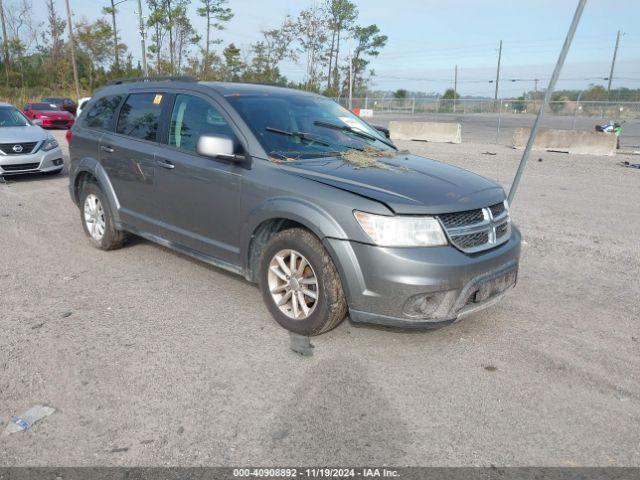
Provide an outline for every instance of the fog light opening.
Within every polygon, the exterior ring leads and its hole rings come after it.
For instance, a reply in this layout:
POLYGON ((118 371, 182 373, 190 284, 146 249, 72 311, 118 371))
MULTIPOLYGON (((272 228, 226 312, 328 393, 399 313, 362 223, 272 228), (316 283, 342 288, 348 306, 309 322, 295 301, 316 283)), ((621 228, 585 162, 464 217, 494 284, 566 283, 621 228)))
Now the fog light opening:
POLYGON ((403 311, 404 315, 415 318, 425 318, 430 316, 436 312, 444 297, 445 293, 443 292, 438 292, 434 293, 427 293, 415 295, 409 298, 406 302, 403 311))

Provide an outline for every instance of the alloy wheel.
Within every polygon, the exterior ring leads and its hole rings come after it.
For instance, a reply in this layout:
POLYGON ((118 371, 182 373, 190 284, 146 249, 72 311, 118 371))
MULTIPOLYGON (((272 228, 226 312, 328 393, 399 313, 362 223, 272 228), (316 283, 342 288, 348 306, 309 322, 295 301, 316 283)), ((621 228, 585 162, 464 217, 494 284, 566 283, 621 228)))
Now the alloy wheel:
POLYGON ((290 249, 285 249, 276 253, 269 264, 268 279, 268 287, 273 300, 283 314, 295 320, 305 320, 312 314, 316 307, 318 300, 318 279, 309 261, 300 252, 290 249))
POLYGON ((84 203, 84 219, 87 230, 93 239, 100 241, 104 235, 106 227, 106 223, 104 211, 101 201, 95 194, 88 194, 84 203))

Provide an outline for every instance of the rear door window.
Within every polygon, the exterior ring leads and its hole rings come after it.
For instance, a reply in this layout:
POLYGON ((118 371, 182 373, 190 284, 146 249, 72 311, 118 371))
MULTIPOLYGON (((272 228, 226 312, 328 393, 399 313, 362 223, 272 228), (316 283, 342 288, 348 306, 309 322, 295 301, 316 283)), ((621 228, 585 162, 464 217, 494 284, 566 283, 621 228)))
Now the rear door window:
POLYGON ((153 141, 157 141, 159 120, 161 115, 163 94, 153 93, 140 93, 138 94, 131 94, 121 108, 116 130, 116 132, 125 135, 144 140, 153 141))
POLYGON ((116 110, 122 99, 122 96, 119 95, 115 96, 109 96, 99 99, 87 113, 84 122, 85 126, 103 130, 112 130, 113 120, 116 110))

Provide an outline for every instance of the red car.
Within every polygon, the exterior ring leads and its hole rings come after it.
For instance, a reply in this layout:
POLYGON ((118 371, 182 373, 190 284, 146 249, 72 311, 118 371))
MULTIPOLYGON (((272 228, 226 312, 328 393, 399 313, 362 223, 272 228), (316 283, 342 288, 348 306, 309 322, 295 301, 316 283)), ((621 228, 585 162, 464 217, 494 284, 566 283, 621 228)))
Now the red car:
POLYGON ((30 120, 44 128, 70 128, 74 123, 74 116, 70 113, 53 104, 40 102, 36 103, 30 103, 26 104, 23 110, 24 113, 30 120))

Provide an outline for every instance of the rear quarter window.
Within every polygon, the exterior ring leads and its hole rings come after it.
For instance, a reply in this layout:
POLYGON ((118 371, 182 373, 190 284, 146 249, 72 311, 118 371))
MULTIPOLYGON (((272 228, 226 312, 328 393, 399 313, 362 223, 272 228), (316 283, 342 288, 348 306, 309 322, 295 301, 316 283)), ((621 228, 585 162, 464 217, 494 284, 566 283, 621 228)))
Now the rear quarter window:
POLYGON ((118 120, 116 131, 118 133, 143 140, 156 141, 157 137, 159 120, 162 108, 162 101, 163 95, 154 93, 139 93, 135 94, 131 94, 121 108, 118 120))
POLYGON ((112 130, 114 116, 118 106, 121 103, 123 96, 120 95, 104 97, 98 100, 87 113, 85 117, 84 124, 86 127, 104 130, 112 130))

